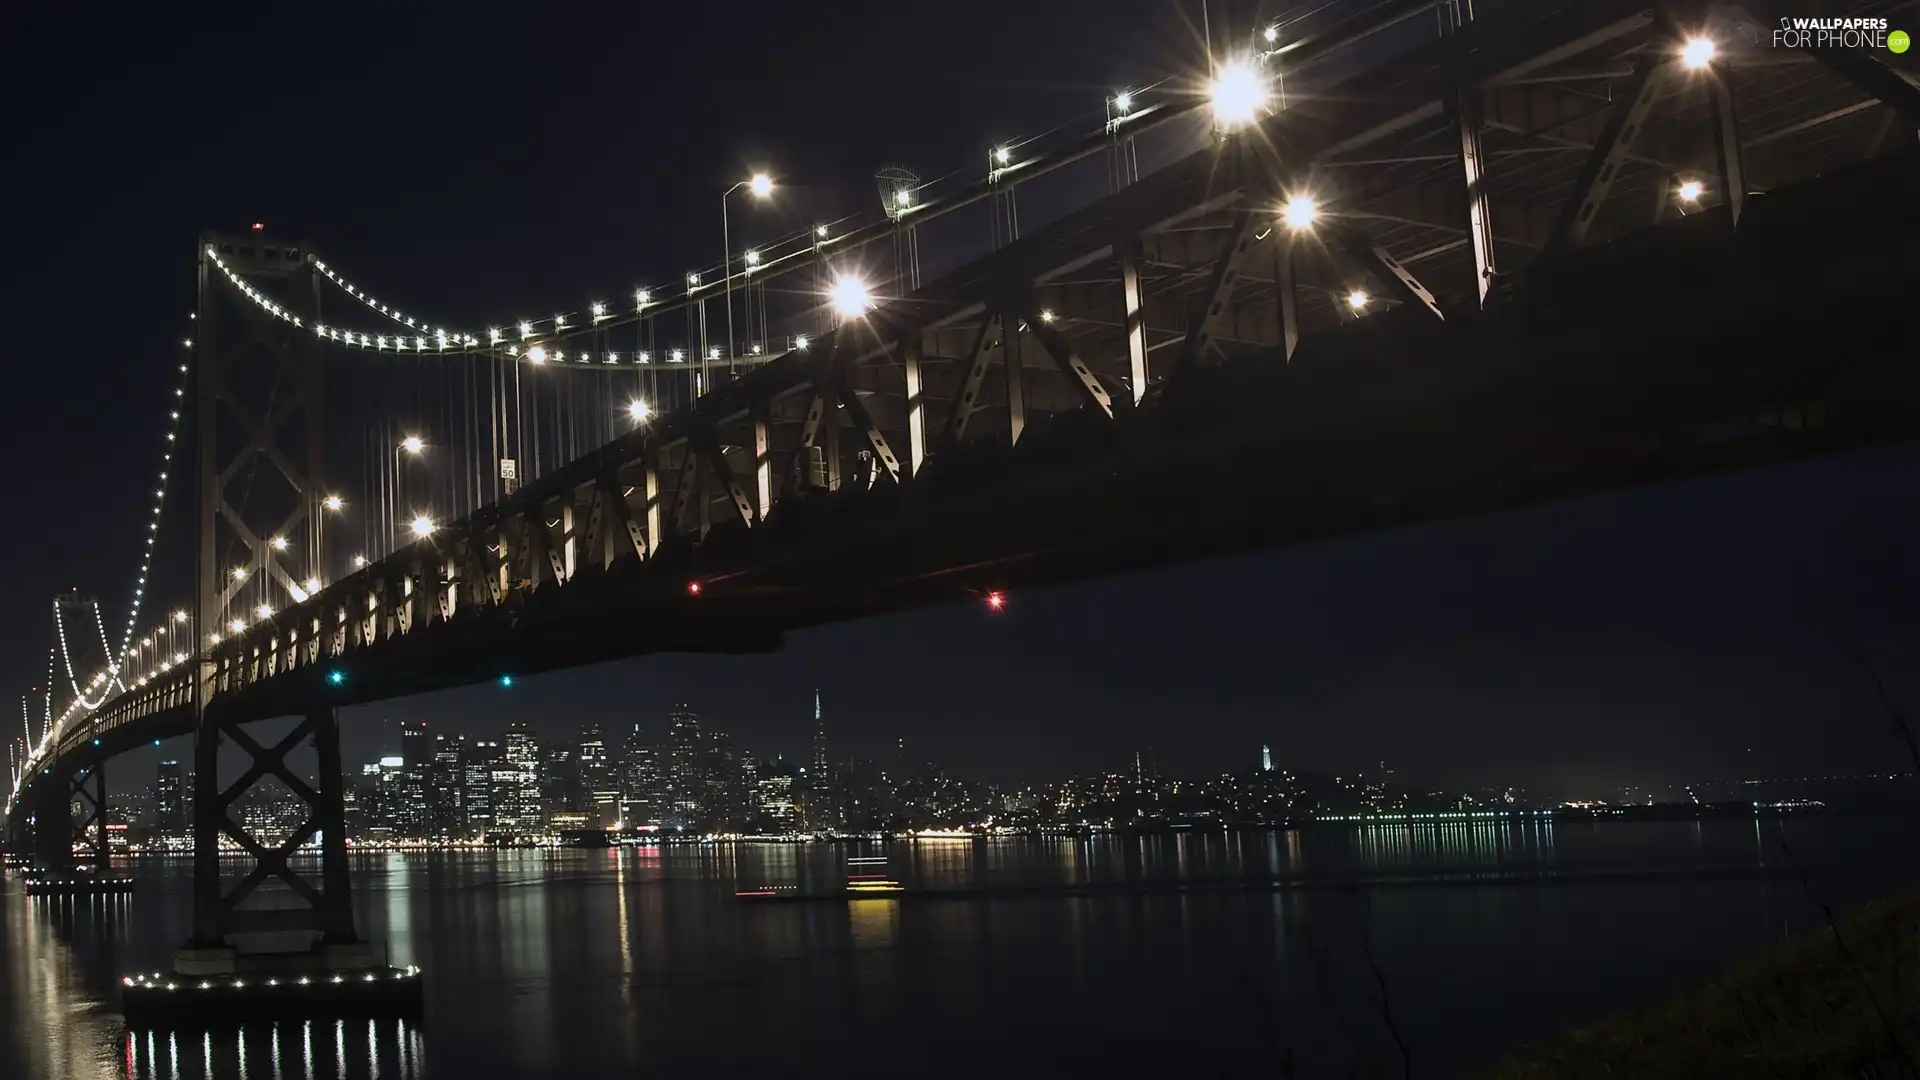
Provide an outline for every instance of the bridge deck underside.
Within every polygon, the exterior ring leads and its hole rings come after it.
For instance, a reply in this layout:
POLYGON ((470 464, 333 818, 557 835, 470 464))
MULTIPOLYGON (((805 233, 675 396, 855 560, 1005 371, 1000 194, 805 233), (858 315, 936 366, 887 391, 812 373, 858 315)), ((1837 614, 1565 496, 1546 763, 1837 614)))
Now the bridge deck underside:
MULTIPOLYGON (((963 597, 971 590, 1055 581, 1914 435, 1914 394, 1889 320, 1860 314, 1905 309, 1900 284, 1916 275, 1914 124, 1803 52, 1733 49, 1720 75, 1732 89, 1746 208, 1735 232, 1712 124, 1719 112, 1702 76, 1666 81, 1577 251, 1543 256, 1636 69, 1665 48, 1651 17, 1627 15, 1488 65, 1463 87, 1457 62, 1418 64, 1366 101, 1301 100, 1234 150, 1206 151, 884 309, 824 355, 789 354, 675 416, 531 486, 510 502, 347 580, 222 650, 214 701, 252 717, 298 712, 316 690, 343 704, 652 651, 769 649, 793 628, 963 597), (1478 111, 1495 284, 1482 311, 1457 119, 1462 101, 1478 111), (1271 211, 1300 191, 1320 202, 1325 230, 1289 235, 1271 211), (1249 209, 1255 238, 1223 291, 1218 270, 1249 209), (1366 254, 1375 244, 1435 298, 1437 313, 1366 254), (944 442, 971 372, 983 371, 962 438, 944 442), (1018 382, 1009 383, 1006 347, 979 349, 989 322, 1017 340, 1018 382), (1129 347, 1128 271, 1138 271, 1138 347, 1129 347), (1697 205, 1672 197, 1681 177, 1707 182, 1697 205), (844 393, 819 395, 834 363, 844 365, 844 393), (321 671, 353 668, 345 687, 321 686, 321 671), (1112 420, 1094 403, 1090 383, 1112 400, 1112 420), (1356 289, 1373 298, 1361 314, 1347 300, 1356 289)), ((188 730, 186 676, 126 695, 62 742, 77 759, 188 730)))

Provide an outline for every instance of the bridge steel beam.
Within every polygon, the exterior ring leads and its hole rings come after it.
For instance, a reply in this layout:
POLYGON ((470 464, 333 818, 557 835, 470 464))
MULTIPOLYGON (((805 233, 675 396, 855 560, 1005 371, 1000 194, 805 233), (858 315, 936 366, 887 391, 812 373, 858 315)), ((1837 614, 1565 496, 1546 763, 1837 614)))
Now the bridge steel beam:
POLYGON ((1485 158, 1482 141, 1483 118, 1481 112, 1482 95, 1470 88, 1461 92, 1455 121, 1460 141, 1460 160, 1467 202, 1467 231, 1472 250, 1477 299, 1482 308, 1486 306, 1494 285, 1497 266, 1487 180, 1488 163, 1485 158))
POLYGON ((1648 116, 1678 62, 1664 58, 1641 62, 1631 81, 1617 100, 1580 173, 1547 240, 1542 258, 1554 258, 1581 244, 1637 138, 1643 133, 1648 116))
POLYGON ((1423 311, 1436 320, 1446 321, 1435 295, 1382 245, 1376 242, 1362 230, 1350 224, 1334 224, 1327 231, 1345 251, 1357 261, 1401 303, 1423 311))
POLYGON ((1818 61, 1899 113, 1910 126, 1920 128, 1920 78, 1887 65, 1875 52, 1865 49, 1843 48, 1818 48, 1809 50, 1818 61))

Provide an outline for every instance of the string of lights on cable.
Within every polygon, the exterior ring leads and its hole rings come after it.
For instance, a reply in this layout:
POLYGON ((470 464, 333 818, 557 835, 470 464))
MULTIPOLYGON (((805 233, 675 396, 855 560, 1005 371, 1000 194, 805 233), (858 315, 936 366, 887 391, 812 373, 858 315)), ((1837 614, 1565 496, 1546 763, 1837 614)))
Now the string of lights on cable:
MULTIPOLYGON (((184 359, 178 366, 178 382, 169 396, 154 498, 140 560, 140 565, 120 646, 117 652, 109 648, 110 667, 116 674, 125 667, 141 611, 156 549, 161 520, 172 471, 171 458, 179 442, 179 434, 190 373, 190 360, 184 359)), ((194 339, 184 340, 185 356, 191 358, 194 339)))

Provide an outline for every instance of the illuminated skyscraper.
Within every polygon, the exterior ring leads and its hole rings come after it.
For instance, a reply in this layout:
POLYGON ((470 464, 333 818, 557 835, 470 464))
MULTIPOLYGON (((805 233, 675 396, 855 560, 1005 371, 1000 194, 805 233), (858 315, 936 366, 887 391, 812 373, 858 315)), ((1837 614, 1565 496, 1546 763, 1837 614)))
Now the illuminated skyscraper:
POLYGON ((687 705, 683 704, 668 713, 668 745, 669 753, 667 774, 668 800, 666 823, 677 828, 688 828, 697 822, 704 793, 706 770, 698 717, 687 705))
POLYGON ((813 751, 811 770, 812 786, 817 790, 822 790, 827 786, 829 779, 828 757, 826 731, 824 723, 821 692, 816 688, 815 705, 813 751))
POLYGON ((162 837, 185 837, 187 833, 187 818, 182 785, 182 771, 179 761, 168 760, 159 762, 155 791, 155 828, 162 837))
POLYGON ((620 794, 617 777, 597 724, 590 724, 583 731, 577 757, 577 765, 584 810, 589 814, 590 823, 602 826, 610 826, 620 819, 620 794))
POLYGON ((1264 773, 1273 771, 1272 755, 1268 745, 1263 744, 1261 748, 1261 769, 1264 773))
POLYGON ((541 831, 544 821, 539 783, 540 755, 536 738, 523 721, 514 721, 505 738, 503 770, 511 773, 504 791, 495 790, 494 821, 497 830, 528 835, 541 831))

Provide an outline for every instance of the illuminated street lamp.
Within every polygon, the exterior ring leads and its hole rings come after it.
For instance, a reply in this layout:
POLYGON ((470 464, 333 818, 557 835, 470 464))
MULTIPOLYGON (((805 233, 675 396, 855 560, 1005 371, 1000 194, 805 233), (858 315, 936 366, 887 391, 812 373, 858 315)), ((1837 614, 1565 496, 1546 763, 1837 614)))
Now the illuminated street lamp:
POLYGON ((1298 232, 1310 228, 1317 219, 1319 213, 1316 200, 1306 195, 1296 195, 1289 198, 1282 211, 1283 221, 1290 230, 1298 232))
POLYGON ((1705 37, 1690 37, 1685 43, 1681 52, 1681 58, 1684 66, 1690 70, 1701 70, 1711 64, 1717 52, 1717 47, 1714 41, 1705 37))
POLYGON ((1230 61, 1221 68, 1209 88, 1209 97, 1216 121, 1221 128, 1230 130, 1253 122, 1269 101, 1269 90, 1264 76, 1251 60, 1243 58, 1230 61))
MULTIPOLYGON (((723 272, 727 310, 728 342, 725 355, 730 361, 733 356, 732 350, 735 345, 733 315, 731 296, 732 260, 728 214, 728 198, 736 191, 744 187, 757 199, 767 199, 772 195, 774 183, 766 172, 756 172, 747 180, 736 183, 725 191, 721 197, 723 225, 723 272)), ((750 256, 749 266, 758 261, 756 256, 750 256)))
POLYGON ((1699 200, 1704 192, 1704 184, 1697 180, 1688 180, 1681 183, 1677 189, 1676 193, 1681 200, 1691 203, 1699 200))
POLYGON ((832 285, 830 296, 835 313, 842 319, 857 318, 873 308, 873 300, 869 286, 861 277, 850 275, 838 275, 832 285))

